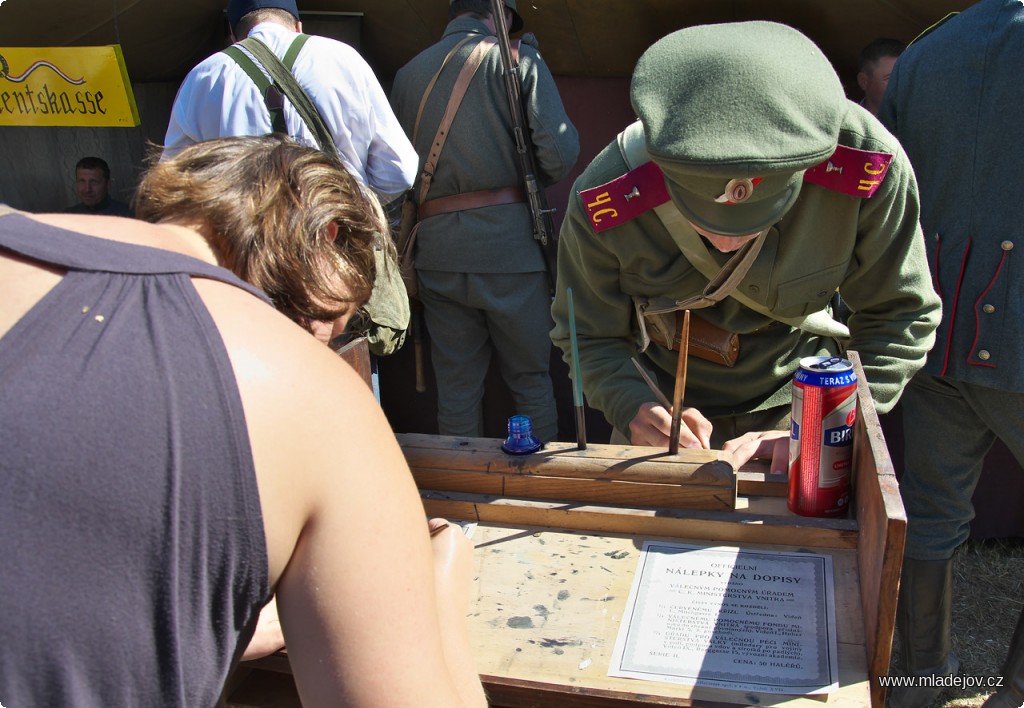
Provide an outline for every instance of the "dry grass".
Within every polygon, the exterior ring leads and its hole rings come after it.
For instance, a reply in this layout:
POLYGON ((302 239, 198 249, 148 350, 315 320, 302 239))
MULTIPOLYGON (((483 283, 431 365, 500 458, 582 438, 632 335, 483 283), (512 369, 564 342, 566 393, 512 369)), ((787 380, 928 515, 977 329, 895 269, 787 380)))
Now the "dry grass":
MULTIPOLYGON (((1001 675, 1009 643, 1024 603, 1024 539, 1002 540, 968 541, 957 551, 954 564, 953 645, 961 663, 961 675, 977 677, 1001 675)), ((986 689, 950 689, 945 690, 933 706, 940 708, 970 708, 981 706, 990 691, 986 689)), ((894 647, 894 670, 898 670, 898 640, 894 647)))

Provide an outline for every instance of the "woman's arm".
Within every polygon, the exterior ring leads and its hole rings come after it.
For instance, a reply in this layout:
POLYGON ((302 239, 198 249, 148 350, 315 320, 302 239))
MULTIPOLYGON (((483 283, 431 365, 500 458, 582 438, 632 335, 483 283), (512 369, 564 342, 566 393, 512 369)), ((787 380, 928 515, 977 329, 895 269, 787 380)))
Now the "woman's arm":
POLYGON ((197 286, 221 330, 239 383, 255 460, 273 584, 293 670, 303 704, 369 706, 396 705, 439 706, 486 705, 470 650, 466 622, 469 599, 471 543, 453 527, 431 539, 420 497, 397 442, 369 388, 343 361, 305 332, 255 299, 220 284, 197 281, 197 286))

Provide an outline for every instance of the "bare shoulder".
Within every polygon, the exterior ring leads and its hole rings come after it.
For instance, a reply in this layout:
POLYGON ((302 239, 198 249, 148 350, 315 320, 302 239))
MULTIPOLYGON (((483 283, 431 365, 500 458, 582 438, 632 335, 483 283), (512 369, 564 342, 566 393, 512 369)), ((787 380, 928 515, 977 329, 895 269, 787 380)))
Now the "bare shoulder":
POLYGON ((273 581, 279 577, 306 523, 326 516, 353 518, 353 507, 374 502, 353 492, 366 468, 364 455, 372 455, 375 481, 382 491, 412 483, 408 470, 388 423, 367 386, 349 365, 327 347, 262 301, 235 287, 214 281, 195 279, 196 287, 218 326, 232 364, 243 403, 261 497, 273 581))

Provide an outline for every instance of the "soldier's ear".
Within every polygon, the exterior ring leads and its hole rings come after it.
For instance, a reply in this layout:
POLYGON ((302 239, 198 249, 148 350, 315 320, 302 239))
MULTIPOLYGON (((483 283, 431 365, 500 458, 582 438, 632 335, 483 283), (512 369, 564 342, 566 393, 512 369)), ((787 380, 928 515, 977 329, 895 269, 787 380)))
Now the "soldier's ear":
POLYGON ((866 91, 867 86, 868 82, 868 75, 863 71, 858 73, 857 77, 857 81, 858 85, 862 91, 866 91))

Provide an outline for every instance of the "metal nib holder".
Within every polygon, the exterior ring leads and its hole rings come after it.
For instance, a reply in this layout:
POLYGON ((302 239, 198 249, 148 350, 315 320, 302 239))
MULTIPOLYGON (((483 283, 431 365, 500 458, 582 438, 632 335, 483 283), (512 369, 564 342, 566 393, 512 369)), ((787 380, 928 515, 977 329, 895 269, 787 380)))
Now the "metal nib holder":
POLYGON ((501 447, 504 452, 514 455, 524 455, 538 451, 544 444, 532 434, 532 420, 526 415, 513 415, 508 420, 508 436, 501 447))

